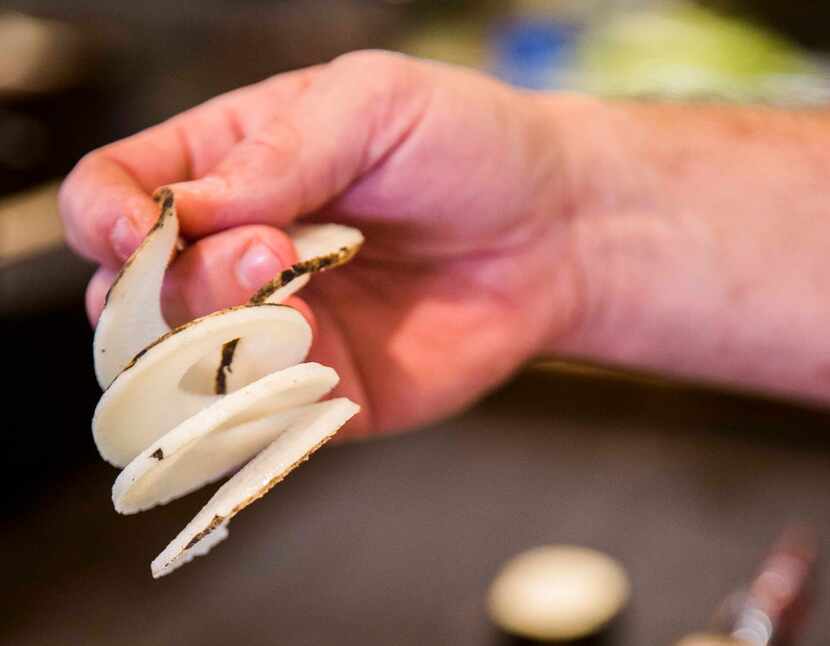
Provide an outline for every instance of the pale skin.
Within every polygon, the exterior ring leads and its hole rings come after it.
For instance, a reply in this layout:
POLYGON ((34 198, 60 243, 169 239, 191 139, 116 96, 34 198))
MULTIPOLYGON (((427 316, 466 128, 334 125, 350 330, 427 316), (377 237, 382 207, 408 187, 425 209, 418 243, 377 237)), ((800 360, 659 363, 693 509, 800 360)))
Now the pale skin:
POLYGON ((296 257, 281 228, 301 219, 350 223, 365 231, 367 243, 353 264, 317 278, 293 303, 316 327, 312 359, 334 367, 343 378, 337 391, 364 406, 346 433, 356 436, 415 427, 458 412, 507 378, 530 359, 542 355, 575 357, 826 403, 830 396, 830 112, 606 102, 581 96, 520 92, 474 72, 381 52, 356 52, 317 67, 281 75, 212 100, 158 126, 88 154, 64 182, 60 202, 69 241, 79 253, 101 264, 86 293, 89 316, 95 322, 115 273, 158 216, 151 195, 160 185, 174 188, 187 247, 169 268, 165 297, 166 314, 173 324, 241 302, 296 257))

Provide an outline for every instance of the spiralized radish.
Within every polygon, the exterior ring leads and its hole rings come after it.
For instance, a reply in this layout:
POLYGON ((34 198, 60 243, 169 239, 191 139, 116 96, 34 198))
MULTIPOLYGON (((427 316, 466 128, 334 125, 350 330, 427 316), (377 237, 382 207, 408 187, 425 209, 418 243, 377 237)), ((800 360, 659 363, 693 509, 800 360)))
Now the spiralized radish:
POLYGON ((364 239, 358 230, 338 225, 308 225, 289 230, 300 260, 258 291, 249 304, 216 312, 171 330, 164 319, 160 302, 164 273, 178 246, 179 228, 173 193, 164 189, 156 196, 162 208, 159 220, 112 285, 94 337, 95 373, 104 392, 93 417, 93 435, 101 457, 122 469, 113 487, 113 504, 120 513, 135 513, 167 502, 236 471, 151 565, 152 576, 159 578, 206 551, 227 536, 227 524, 234 515, 267 492, 334 435, 360 408, 345 397, 321 402, 339 381, 335 370, 315 363, 304 363, 313 340, 309 324, 295 309, 279 304, 306 284, 311 274, 345 264, 356 254, 364 239))

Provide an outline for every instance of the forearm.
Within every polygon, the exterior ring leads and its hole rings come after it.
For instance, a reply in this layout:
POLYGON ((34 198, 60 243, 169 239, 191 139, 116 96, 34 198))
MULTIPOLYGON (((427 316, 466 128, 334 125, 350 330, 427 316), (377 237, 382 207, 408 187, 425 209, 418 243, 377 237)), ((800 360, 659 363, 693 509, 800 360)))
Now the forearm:
POLYGON ((584 131, 568 143, 570 173, 571 237, 582 280, 582 315, 574 335, 553 342, 550 349, 595 360, 830 402, 830 114, 721 107, 632 104, 587 104, 567 110, 585 110, 584 131))

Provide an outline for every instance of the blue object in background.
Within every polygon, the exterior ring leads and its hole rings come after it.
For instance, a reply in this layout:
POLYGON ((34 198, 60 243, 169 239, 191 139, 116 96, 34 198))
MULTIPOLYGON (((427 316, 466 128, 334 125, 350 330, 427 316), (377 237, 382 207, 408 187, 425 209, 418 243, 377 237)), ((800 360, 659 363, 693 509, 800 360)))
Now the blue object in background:
POLYGON ((576 27, 550 19, 521 18, 499 25, 494 31, 491 38, 491 71, 502 80, 517 86, 538 90, 553 89, 561 86, 569 66, 577 35, 576 27))

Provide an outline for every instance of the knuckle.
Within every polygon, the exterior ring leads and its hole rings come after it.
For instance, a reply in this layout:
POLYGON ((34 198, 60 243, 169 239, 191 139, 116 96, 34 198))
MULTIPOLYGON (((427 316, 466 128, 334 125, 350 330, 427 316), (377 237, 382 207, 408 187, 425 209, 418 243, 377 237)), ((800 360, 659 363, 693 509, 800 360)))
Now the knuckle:
POLYGON ((72 186, 75 170, 74 168, 67 177, 62 182, 59 188, 57 198, 59 215, 67 226, 71 215, 71 204, 73 188, 72 186))
POLYGON ((405 55, 393 52, 377 49, 365 49, 352 51, 342 54, 334 59, 333 64, 340 66, 354 67, 362 69, 387 70, 397 68, 405 64, 408 59, 405 55))
POLYGON ((412 60, 404 55, 380 50, 360 50, 341 55, 332 62, 332 69, 362 86, 371 88, 378 93, 393 91, 410 75, 413 64, 412 60))
POLYGON ((90 167, 95 165, 98 154, 96 150, 82 156, 64 180, 59 191, 59 197, 61 204, 65 204, 69 205, 79 182, 82 181, 84 175, 89 171, 90 167))
POLYGON ((264 148, 280 160, 295 159, 303 146, 303 137, 298 127, 290 121, 283 119, 276 119, 247 139, 246 143, 252 146, 264 148))
POLYGON ((58 195, 59 209, 62 217, 66 218, 72 215, 75 198, 80 189, 80 185, 84 182, 85 177, 89 175, 100 162, 101 155, 100 150, 94 150, 86 154, 78 161, 62 183, 58 195))
POLYGON ((348 87, 351 100, 373 130, 395 130, 390 124, 408 124, 428 101, 431 92, 428 74, 418 62, 402 54, 376 50, 362 50, 343 55, 332 63, 333 82, 348 87))
POLYGON ((99 240, 101 236, 100 225, 93 216, 94 210, 89 202, 89 183, 94 178, 101 159, 101 154, 97 149, 83 156, 62 182, 58 190, 57 199, 58 213, 63 223, 65 243, 77 254, 88 259, 100 260, 107 254, 101 250, 99 240))
POLYGON ((82 166, 84 160, 82 158, 75 166, 62 182, 58 191, 57 199, 59 214, 64 223, 64 225, 69 231, 76 223, 75 221, 78 215, 78 209, 75 208, 77 194, 84 170, 82 166))
POLYGON ((100 165, 103 155, 104 148, 98 148, 83 155, 76 164, 69 176, 79 176, 91 171, 100 165))

